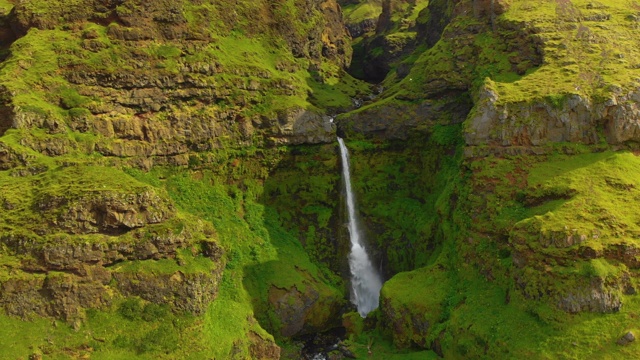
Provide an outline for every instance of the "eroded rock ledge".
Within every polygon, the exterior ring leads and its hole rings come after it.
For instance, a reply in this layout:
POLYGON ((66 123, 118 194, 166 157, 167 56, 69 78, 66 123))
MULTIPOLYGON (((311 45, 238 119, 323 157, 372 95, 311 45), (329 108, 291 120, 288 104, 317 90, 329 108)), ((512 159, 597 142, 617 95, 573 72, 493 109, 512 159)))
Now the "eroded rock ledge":
POLYGON ((543 99, 512 103, 500 103, 499 94, 485 86, 480 92, 474 115, 469 118, 466 124, 465 139, 468 146, 488 145, 499 146, 526 146, 537 147, 560 142, 569 142, 593 145, 605 140, 608 144, 618 145, 627 142, 640 140, 640 89, 627 92, 617 91, 609 99, 595 100, 576 94, 569 94, 553 103, 550 99, 543 99))
MULTIPOLYGON (((166 194, 150 187, 120 183, 122 188, 76 192, 75 186, 91 180, 90 171, 99 172, 95 167, 89 167, 77 174, 74 168, 59 169, 57 177, 49 178, 44 175, 33 175, 26 178, 45 187, 33 193, 16 194, 17 189, 3 194, 3 233, 0 237, 0 254, 8 259, 0 267, 0 306, 8 314, 27 318, 34 315, 61 318, 77 326, 84 317, 86 309, 108 307, 112 302, 127 296, 138 296, 153 303, 170 305, 174 312, 200 314, 205 312, 209 303, 214 300, 224 265, 223 251, 217 244, 214 230, 210 224, 179 215, 166 194), (72 181, 58 182, 73 174, 78 177, 72 181), (198 262, 200 266, 189 266, 199 258, 207 259, 198 262), (68 190, 60 192, 59 186, 66 186, 68 190)), ((114 168, 112 181, 123 181, 121 176, 114 168)), ((104 179, 103 186, 111 188, 110 179, 104 179)))

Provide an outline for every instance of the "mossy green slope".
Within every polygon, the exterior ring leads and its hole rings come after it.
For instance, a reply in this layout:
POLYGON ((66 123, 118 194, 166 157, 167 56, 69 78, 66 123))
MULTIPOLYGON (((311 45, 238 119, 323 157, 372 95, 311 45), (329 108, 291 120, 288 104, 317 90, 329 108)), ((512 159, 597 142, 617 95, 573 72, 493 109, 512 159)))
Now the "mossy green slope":
MULTIPOLYGON (((500 2, 506 11, 493 17, 477 16, 477 7, 469 1, 456 2, 456 14, 436 45, 428 50, 418 48, 415 55, 405 58, 402 62, 413 67, 409 74, 399 80, 395 67, 389 74, 385 83, 389 89, 384 96, 418 99, 432 96, 445 88, 461 88, 475 91, 489 79, 490 88, 497 92, 500 104, 510 103, 560 100, 569 94, 598 98, 607 98, 616 93, 624 93, 637 87, 638 70, 634 60, 638 46, 636 38, 632 34, 637 25, 634 6, 626 3, 613 1, 592 2, 577 0, 573 1, 542 1, 538 2, 518 1, 500 2)), ((420 21, 428 21, 429 12, 425 11, 420 21)))
POLYGON ((576 155, 555 154, 548 157, 515 157, 468 160, 463 162, 453 192, 458 204, 453 212, 443 211, 442 227, 446 230, 437 260, 427 267, 396 275, 385 284, 382 293, 382 318, 379 324, 396 346, 431 348, 448 358, 602 358, 621 359, 631 357, 637 351, 636 344, 622 346, 615 343, 625 332, 637 330, 634 319, 640 308, 635 290, 638 276, 636 263, 635 212, 627 202, 634 198, 637 158, 631 153, 586 153, 576 155), (551 231, 555 234, 556 243, 547 240, 551 231))
POLYGON ((513 1, 509 10, 503 16, 504 20, 531 24, 533 30, 543 41, 542 51, 545 59, 544 65, 514 83, 500 82, 496 86, 504 101, 519 101, 561 94, 580 94, 605 97, 617 88, 628 89, 635 86, 638 70, 636 62, 638 45, 637 40, 632 34, 637 26, 635 19, 637 10, 632 4, 615 1, 601 1, 597 3, 587 1, 576 0, 560 2, 547 1, 534 4, 526 1, 513 1))
POLYGON ((18 4, 6 19, 20 36, 9 48, 9 55, 0 68, 0 81, 3 91, 2 110, 7 119, 0 124, 2 131, 9 127, 21 129, 20 137, 24 146, 50 156, 60 156, 68 153, 101 154, 134 165, 148 168, 154 164, 188 165, 189 151, 202 151, 217 148, 304 141, 305 131, 320 131, 322 137, 312 141, 326 141, 331 129, 313 129, 314 123, 299 131, 296 121, 303 113, 314 122, 321 122, 321 115, 352 107, 352 98, 369 92, 367 85, 352 78, 343 69, 351 58, 336 4, 329 0, 320 5, 286 1, 271 5, 265 1, 236 3, 233 7, 225 2, 199 2, 181 1, 175 4, 126 1, 117 6, 111 3, 101 6, 88 1, 44 3, 35 1, 18 4), (289 21, 291 14, 296 14, 300 19, 289 21), (299 136, 294 140, 287 139, 293 134, 299 136))
MULTIPOLYGON (((241 156, 228 158, 231 165, 230 173, 204 170, 191 175, 172 171, 166 173, 161 170, 147 174, 137 173, 140 178, 154 183, 158 177, 164 179, 161 183, 176 201, 178 206, 191 213, 211 221, 217 230, 222 243, 228 250, 228 259, 218 299, 213 303, 206 317, 205 336, 217 345, 212 350, 221 357, 227 357, 235 351, 243 349, 236 357, 245 358, 248 345, 241 340, 251 331, 267 339, 273 338, 261 328, 265 328, 278 337, 288 336, 284 321, 289 319, 276 311, 280 309, 270 299, 278 289, 288 292, 305 294, 310 291, 318 294, 317 303, 311 307, 312 311, 304 314, 306 327, 296 331, 322 330, 335 314, 335 306, 342 303, 344 295, 339 279, 318 262, 312 262, 297 238, 283 227, 299 229, 288 224, 291 215, 301 210, 297 207, 279 215, 273 207, 263 203, 263 191, 273 179, 259 177, 251 178, 252 174, 261 173, 263 166, 254 156, 241 156), (225 178, 237 171, 246 172, 234 186, 225 178)), ((280 187, 280 199, 295 198, 296 191, 280 187)), ((284 297, 293 302, 289 306, 297 306, 295 296, 284 297)), ((285 152, 266 162, 287 156, 285 152)), ((277 170, 273 177, 279 178, 277 170)))

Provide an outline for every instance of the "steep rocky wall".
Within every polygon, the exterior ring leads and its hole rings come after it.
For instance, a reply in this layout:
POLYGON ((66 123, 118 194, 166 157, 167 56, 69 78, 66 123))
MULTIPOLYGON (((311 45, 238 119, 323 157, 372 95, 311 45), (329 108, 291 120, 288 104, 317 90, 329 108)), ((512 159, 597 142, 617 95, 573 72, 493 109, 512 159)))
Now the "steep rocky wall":
MULTIPOLYGON (((4 66, 3 111, 8 115, 1 129, 13 128, 26 129, 45 128, 50 135, 71 131, 97 135, 99 139, 88 150, 112 157, 131 158, 130 163, 147 168, 154 164, 186 165, 190 152, 201 152, 224 147, 331 142, 334 132, 321 112, 307 101, 310 72, 316 72, 327 63, 346 68, 350 61, 349 38, 343 25, 339 6, 333 0, 297 2, 289 1, 237 4, 232 10, 227 3, 161 2, 139 2, 133 1, 64 3, 19 2, 10 15, 12 27, 20 38, 10 51, 12 55, 4 66), (22 57, 26 48, 49 51, 46 65, 22 57), (25 84, 17 84, 9 73, 24 72, 25 84), (49 49, 49 37, 57 38, 58 47, 49 49), (36 82, 48 90, 44 92, 33 92, 36 82), (39 79, 31 79, 29 74, 39 74, 39 79)), ((72 143, 52 144, 53 140, 38 139, 27 145, 48 155, 59 156, 74 147, 72 143)))
POLYGON ((4 174, 1 182, 3 211, 1 218, 2 234, 0 240, 2 256, 10 260, 1 270, 0 285, 3 289, 0 299, 3 308, 7 314, 28 317, 34 315, 62 318, 78 327, 87 309, 106 308, 122 296, 137 295, 153 302, 170 304, 174 311, 201 314, 215 297, 224 262, 222 249, 217 245, 213 229, 178 215, 174 205, 165 193, 129 180, 116 169, 109 170, 111 178, 104 178, 97 167, 70 167, 45 174, 25 175, 13 178, 4 174), (119 270, 119 263, 139 262, 144 265, 156 261, 176 264, 176 261, 188 262, 197 256, 207 257, 209 266, 195 271, 177 266, 164 274, 148 273, 144 290, 126 285, 141 274, 119 270), (192 290, 194 283, 190 278, 197 278, 196 293, 192 290))
MULTIPOLYGON (((281 351, 265 328, 278 337, 298 336, 336 326, 345 301, 339 278, 319 265, 328 256, 319 239, 309 232, 309 249, 318 249, 311 262, 298 240, 264 218, 256 199, 243 199, 247 184, 256 195, 288 145, 334 142, 335 130, 324 110, 309 102, 319 92, 333 89, 351 58, 349 40, 336 1, 188 1, 170 2, 112 1, 26 1, 17 3, 7 18, 17 39, 9 46, 7 59, 0 66, 2 112, 0 150, 1 226, 0 304, 5 314, 22 318, 49 317, 64 320, 77 329, 91 328, 92 314, 111 314, 108 324, 116 324, 131 300, 146 307, 167 306, 179 320, 157 325, 169 328, 170 344, 184 344, 184 349, 150 350, 179 357, 208 350, 216 358, 278 358, 281 351), (173 188, 163 186, 167 176, 115 169, 122 166, 151 169, 156 165, 174 166, 173 188), (211 171, 218 176, 214 183, 204 183, 196 190, 180 188, 189 176, 200 177, 199 171, 211 171), (193 336, 176 335, 195 314, 197 327, 193 336), (221 192, 203 202, 208 190, 221 192), (278 260, 278 250, 292 257, 278 260), (153 184, 144 184, 133 178, 133 174, 153 184)), ((140 333, 119 346, 140 355, 144 334, 140 333)), ((122 332, 106 334, 106 349, 121 341, 122 332)), ((48 347, 53 352, 66 352, 58 345, 48 347)), ((317 235, 330 234, 325 223, 317 235)))
POLYGON ((116 23, 125 27, 113 29, 112 37, 122 40, 169 40, 204 41, 211 40, 213 36, 223 34, 233 30, 247 31, 249 35, 255 35, 267 31, 278 31, 278 35, 285 39, 293 52, 302 57, 310 57, 318 61, 323 57, 339 60, 344 67, 349 63, 349 46, 342 23, 339 5, 333 0, 310 0, 297 3, 283 0, 271 3, 263 1, 249 3, 241 1, 234 5, 221 2, 162 1, 148 2, 132 0, 99 1, 87 0, 70 2, 62 0, 52 2, 22 1, 15 5, 10 16, 10 24, 17 36, 24 36, 30 28, 47 29, 54 29, 62 25, 72 28, 86 21, 107 25, 116 23), (313 32, 303 35, 297 27, 300 23, 314 22, 320 22, 313 32), (290 22, 281 21, 287 10, 293 10, 297 16, 290 22), (220 22, 214 27, 200 26, 206 24, 207 20, 220 22))
POLYGON ((554 103, 549 100, 532 101, 500 104, 499 94, 485 87, 481 92, 475 112, 466 124, 465 142, 471 146, 483 144, 501 146, 543 146, 551 143, 568 142, 587 144, 595 144, 603 140, 610 144, 619 144, 640 139, 640 111, 638 107, 640 99, 640 90, 634 90, 627 93, 620 92, 607 99, 593 99, 576 94, 566 95, 554 103))

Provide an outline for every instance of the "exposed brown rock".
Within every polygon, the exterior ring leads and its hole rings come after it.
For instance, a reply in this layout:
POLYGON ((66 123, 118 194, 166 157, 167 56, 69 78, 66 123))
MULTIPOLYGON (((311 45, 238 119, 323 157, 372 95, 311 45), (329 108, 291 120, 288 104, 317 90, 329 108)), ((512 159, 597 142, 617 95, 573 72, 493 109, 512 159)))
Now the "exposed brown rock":
POLYGON ((47 276, 34 276, 14 277, 1 283, 0 305, 7 314, 19 316, 25 318, 35 315, 60 318, 72 323, 84 318, 84 309, 91 308, 98 308, 107 306, 111 303, 113 296, 107 285, 112 276, 104 276, 103 270, 89 268, 85 276, 60 273, 47 276))
POLYGON ((327 329, 333 324, 337 324, 340 318, 338 314, 344 302, 339 293, 327 294, 320 294, 314 285, 310 283, 301 290, 294 286, 288 289, 283 289, 273 286, 269 290, 268 298, 270 307, 272 308, 278 318, 280 325, 279 333, 285 337, 290 337, 302 335, 327 329))
POLYGON ((418 105, 403 103, 399 103, 366 109, 344 118, 340 117, 337 122, 339 132, 345 134, 354 133, 363 134, 369 137, 388 140, 406 139, 417 133, 431 131, 435 124, 454 124, 463 122, 472 106, 471 101, 462 97, 457 97, 458 93, 452 91, 449 95, 451 99, 455 98, 455 101, 439 101, 427 100, 418 105))
POLYGON ((623 304, 618 289, 606 285, 602 279, 598 278, 593 278, 589 284, 581 287, 576 287, 561 296, 558 302, 558 307, 563 310, 570 313, 577 313, 586 311, 590 312, 605 313, 618 312, 623 304))
POLYGON ((492 144, 502 146, 539 146, 556 142, 571 142, 587 144, 595 144, 599 141, 598 132, 599 127, 604 127, 606 137, 609 144, 619 144, 629 141, 638 141, 640 137, 640 106, 640 90, 635 90, 625 94, 619 94, 600 102, 575 94, 570 94, 557 106, 544 99, 540 99, 517 103, 500 103, 497 93, 488 88, 484 88, 480 92, 475 114, 469 121, 465 134, 465 138, 468 145, 492 144))
POLYGON ((160 304, 169 304, 174 311, 202 314, 215 298, 223 267, 222 250, 212 242, 202 245, 207 250, 202 255, 207 256, 216 264, 211 272, 184 273, 180 271, 166 274, 120 271, 116 268, 107 267, 115 262, 126 260, 161 259, 173 258, 178 248, 187 246, 184 239, 169 245, 152 243, 97 245, 84 244, 48 245, 39 256, 37 249, 30 247, 33 258, 25 257, 22 262, 22 268, 10 270, 12 274, 10 278, 0 281, 0 305, 7 314, 28 317, 34 315, 61 318, 71 323, 83 320, 86 308, 102 308, 109 305, 114 298, 123 295, 135 295, 152 302, 160 304))
POLYGON ((634 334, 632 334, 634 333, 630 331, 623 335, 617 342, 617 344, 623 346, 627 345, 635 341, 636 339, 634 334))
POLYGON ((205 313, 209 304, 216 298, 218 284, 222 274, 221 269, 210 273, 195 273, 185 274, 179 271, 168 274, 162 274, 119 272, 113 273, 113 277, 117 282, 116 288, 125 296, 136 295, 148 301, 158 304, 169 304, 176 311, 182 313, 190 313, 196 315, 201 315, 205 313))
POLYGON ((383 298, 380 306, 385 318, 385 327, 389 329, 393 335, 394 344, 398 347, 403 348, 411 346, 411 341, 415 341, 417 345, 425 348, 429 346, 425 341, 431 327, 431 323, 424 316, 422 311, 411 306, 417 304, 411 304, 407 306, 394 307, 391 303, 391 298, 383 298))
POLYGON ((264 339, 259 335, 253 331, 249 331, 248 338, 251 344, 250 343, 249 349, 252 359, 266 360, 273 359, 280 359, 281 351, 280 347, 275 344, 274 342, 264 339))

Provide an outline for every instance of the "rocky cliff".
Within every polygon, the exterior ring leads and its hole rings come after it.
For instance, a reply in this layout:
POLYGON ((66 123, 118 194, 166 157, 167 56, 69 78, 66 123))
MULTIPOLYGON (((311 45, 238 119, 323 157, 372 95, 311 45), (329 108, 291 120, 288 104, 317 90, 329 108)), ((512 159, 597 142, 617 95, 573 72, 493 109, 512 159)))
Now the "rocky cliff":
POLYGON ((16 346, 8 356, 79 356, 116 348, 129 356, 209 357, 232 358, 278 358, 281 351, 265 328, 277 337, 289 337, 322 330, 335 325, 345 301, 340 280, 313 261, 276 220, 265 220, 259 195, 266 177, 284 157, 284 145, 328 143, 335 139, 335 130, 325 112, 333 107, 350 107, 350 97, 368 88, 344 73, 351 60, 351 47, 336 1, 155 2, 133 1, 60 1, 50 2, 34 1, 2 2, 2 32, 3 60, 0 71, 1 113, 0 128, 2 205, 0 247, 0 301, 4 323, 43 317, 66 321, 77 333, 66 333, 67 324, 47 343, 28 339, 16 346), (286 251, 295 261, 279 263, 277 251, 286 251), (339 94, 330 100, 325 95, 330 92, 339 94), (183 337, 184 332, 202 335, 183 337), (243 191, 257 194, 245 198, 243 191), (152 173, 141 172, 164 167, 152 173))
MULTIPOLYGON (((181 2, 144 4, 133 1, 107 3, 87 1, 75 4, 23 2, 17 5, 8 16, 9 25, 19 38, 10 50, 12 54, 5 63, 4 109, 12 128, 25 129, 43 128, 51 134, 69 131, 98 136, 91 148, 82 150, 114 157, 129 158, 136 164, 148 167, 155 163, 186 165, 189 151, 200 152, 230 146, 331 141, 332 130, 319 110, 307 102, 309 71, 317 71, 326 61, 343 68, 351 61, 348 37, 342 24, 338 5, 331 1, 267 3, 219 4, 181 2), (292 23, 288 19, 289 14, 299 14, 292 23)), ((75 144, 57 144, 58 153, 67 151, 75 144)), ((29 144, 38 151, 49 151, 53 144, 42 150, 35 144, 29 144)), ((59 143, 63 139, 50 139, 50 143, 59 143)))

